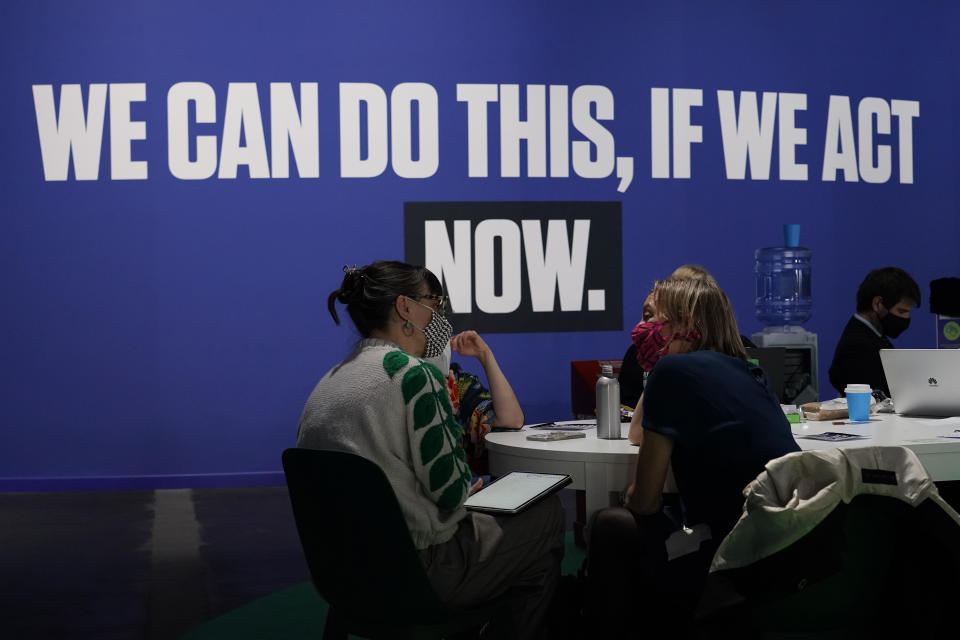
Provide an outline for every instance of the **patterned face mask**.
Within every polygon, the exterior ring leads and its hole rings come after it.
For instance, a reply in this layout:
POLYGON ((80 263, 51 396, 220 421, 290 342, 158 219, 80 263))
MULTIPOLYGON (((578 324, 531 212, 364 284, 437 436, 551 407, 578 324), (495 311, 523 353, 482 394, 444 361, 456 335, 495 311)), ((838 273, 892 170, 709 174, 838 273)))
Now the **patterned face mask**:
POLYGON ((430 310, 431 312, 431 318, 427 325, 421 329, 425 335, 426 341, 423 358, 434 358, 443 354, 445 349, 448 345, 453 331, 452 325, 446 317, 427 306, 411 298, 412 301, 430 310))
POLYGON ((670 342, 676 339, 685 340, 692 343, 701 338, 701 334, 693 329, 686 333, 678 332, 666 339, 661 332, 665 322, 659 321, 657 322, 645 322, 637 324, 631 333, 631 337, 637 348, 637 362, 644 371, 651 371, 658 360, 665 354, 670 342))
POLYGON ((451 357, 451 347, 448 341, 441 354, 435 357, 427 358, 428 357, 423 358, 437 367, 445 377, 450 369, 451 357))

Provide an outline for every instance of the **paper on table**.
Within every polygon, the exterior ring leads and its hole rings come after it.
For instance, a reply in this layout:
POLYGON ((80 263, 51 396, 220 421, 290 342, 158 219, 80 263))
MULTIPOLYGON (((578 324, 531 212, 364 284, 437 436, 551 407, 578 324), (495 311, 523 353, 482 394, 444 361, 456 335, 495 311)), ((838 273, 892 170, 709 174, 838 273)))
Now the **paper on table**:
POLYGON ((838 432, 823 432, 825 433, 803 435, 798 437, 807 439, 829 441, 841 441, 861 439, 866 439, 868 436, 838 432))
POLYGON ((567 422, 558 422, 533 425, 529 428, 534 429, 556 431, 576 431, 585 430, 597 426, 592 422, 583 422, 569 421, 567 422))
POLYGON ((933 427, 947 430, 955 428, 960 428, 960 417, 947 417, 943 418, 939 418, 911 419, 911 425, 923 427, 933 427))

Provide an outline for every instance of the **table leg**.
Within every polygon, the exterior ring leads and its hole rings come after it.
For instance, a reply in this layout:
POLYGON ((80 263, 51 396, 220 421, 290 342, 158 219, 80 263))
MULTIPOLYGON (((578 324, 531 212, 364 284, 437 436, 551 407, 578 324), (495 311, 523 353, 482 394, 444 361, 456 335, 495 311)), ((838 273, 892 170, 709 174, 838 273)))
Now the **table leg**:
POLYGON ((586 513, 585 491, 581 490, 575 490, 575 517, 573 523, 574 540, 576 545, 582 548, 586 548, 586 543, 585 530, 587 522, 586 513))
POLYGON ((589 524, 595 512, 613 505, 614 503, 611 498, 611 491, 619 491, 620 487, 614 488, 608 485, 609 471, 606 464, 598 463, 586 463, 585 468, 584 489, 585 499, 585 525, 583 536, 587 542, 589 538, 589 524))

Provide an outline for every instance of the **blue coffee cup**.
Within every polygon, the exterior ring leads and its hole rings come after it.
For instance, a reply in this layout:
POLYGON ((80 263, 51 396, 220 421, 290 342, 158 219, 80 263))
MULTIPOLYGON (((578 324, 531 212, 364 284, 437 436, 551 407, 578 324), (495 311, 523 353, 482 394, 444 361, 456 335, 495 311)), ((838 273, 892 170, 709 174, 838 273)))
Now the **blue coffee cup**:
POLYGON ((869 384, 848 384, 844 391, 846 396, 849 419, 855 422, 869 421, 870 405, 872 394, 872 390, 869 384))

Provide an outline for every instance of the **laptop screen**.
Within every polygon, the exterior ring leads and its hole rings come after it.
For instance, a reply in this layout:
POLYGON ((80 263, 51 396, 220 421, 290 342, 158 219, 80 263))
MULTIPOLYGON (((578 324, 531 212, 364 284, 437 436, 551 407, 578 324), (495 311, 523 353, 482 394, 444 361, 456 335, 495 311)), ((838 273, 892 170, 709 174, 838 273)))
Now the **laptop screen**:
POLYGON ((905 415, 960 416, 960 349, 884 349, 879 352, 896 412, 905 415))

